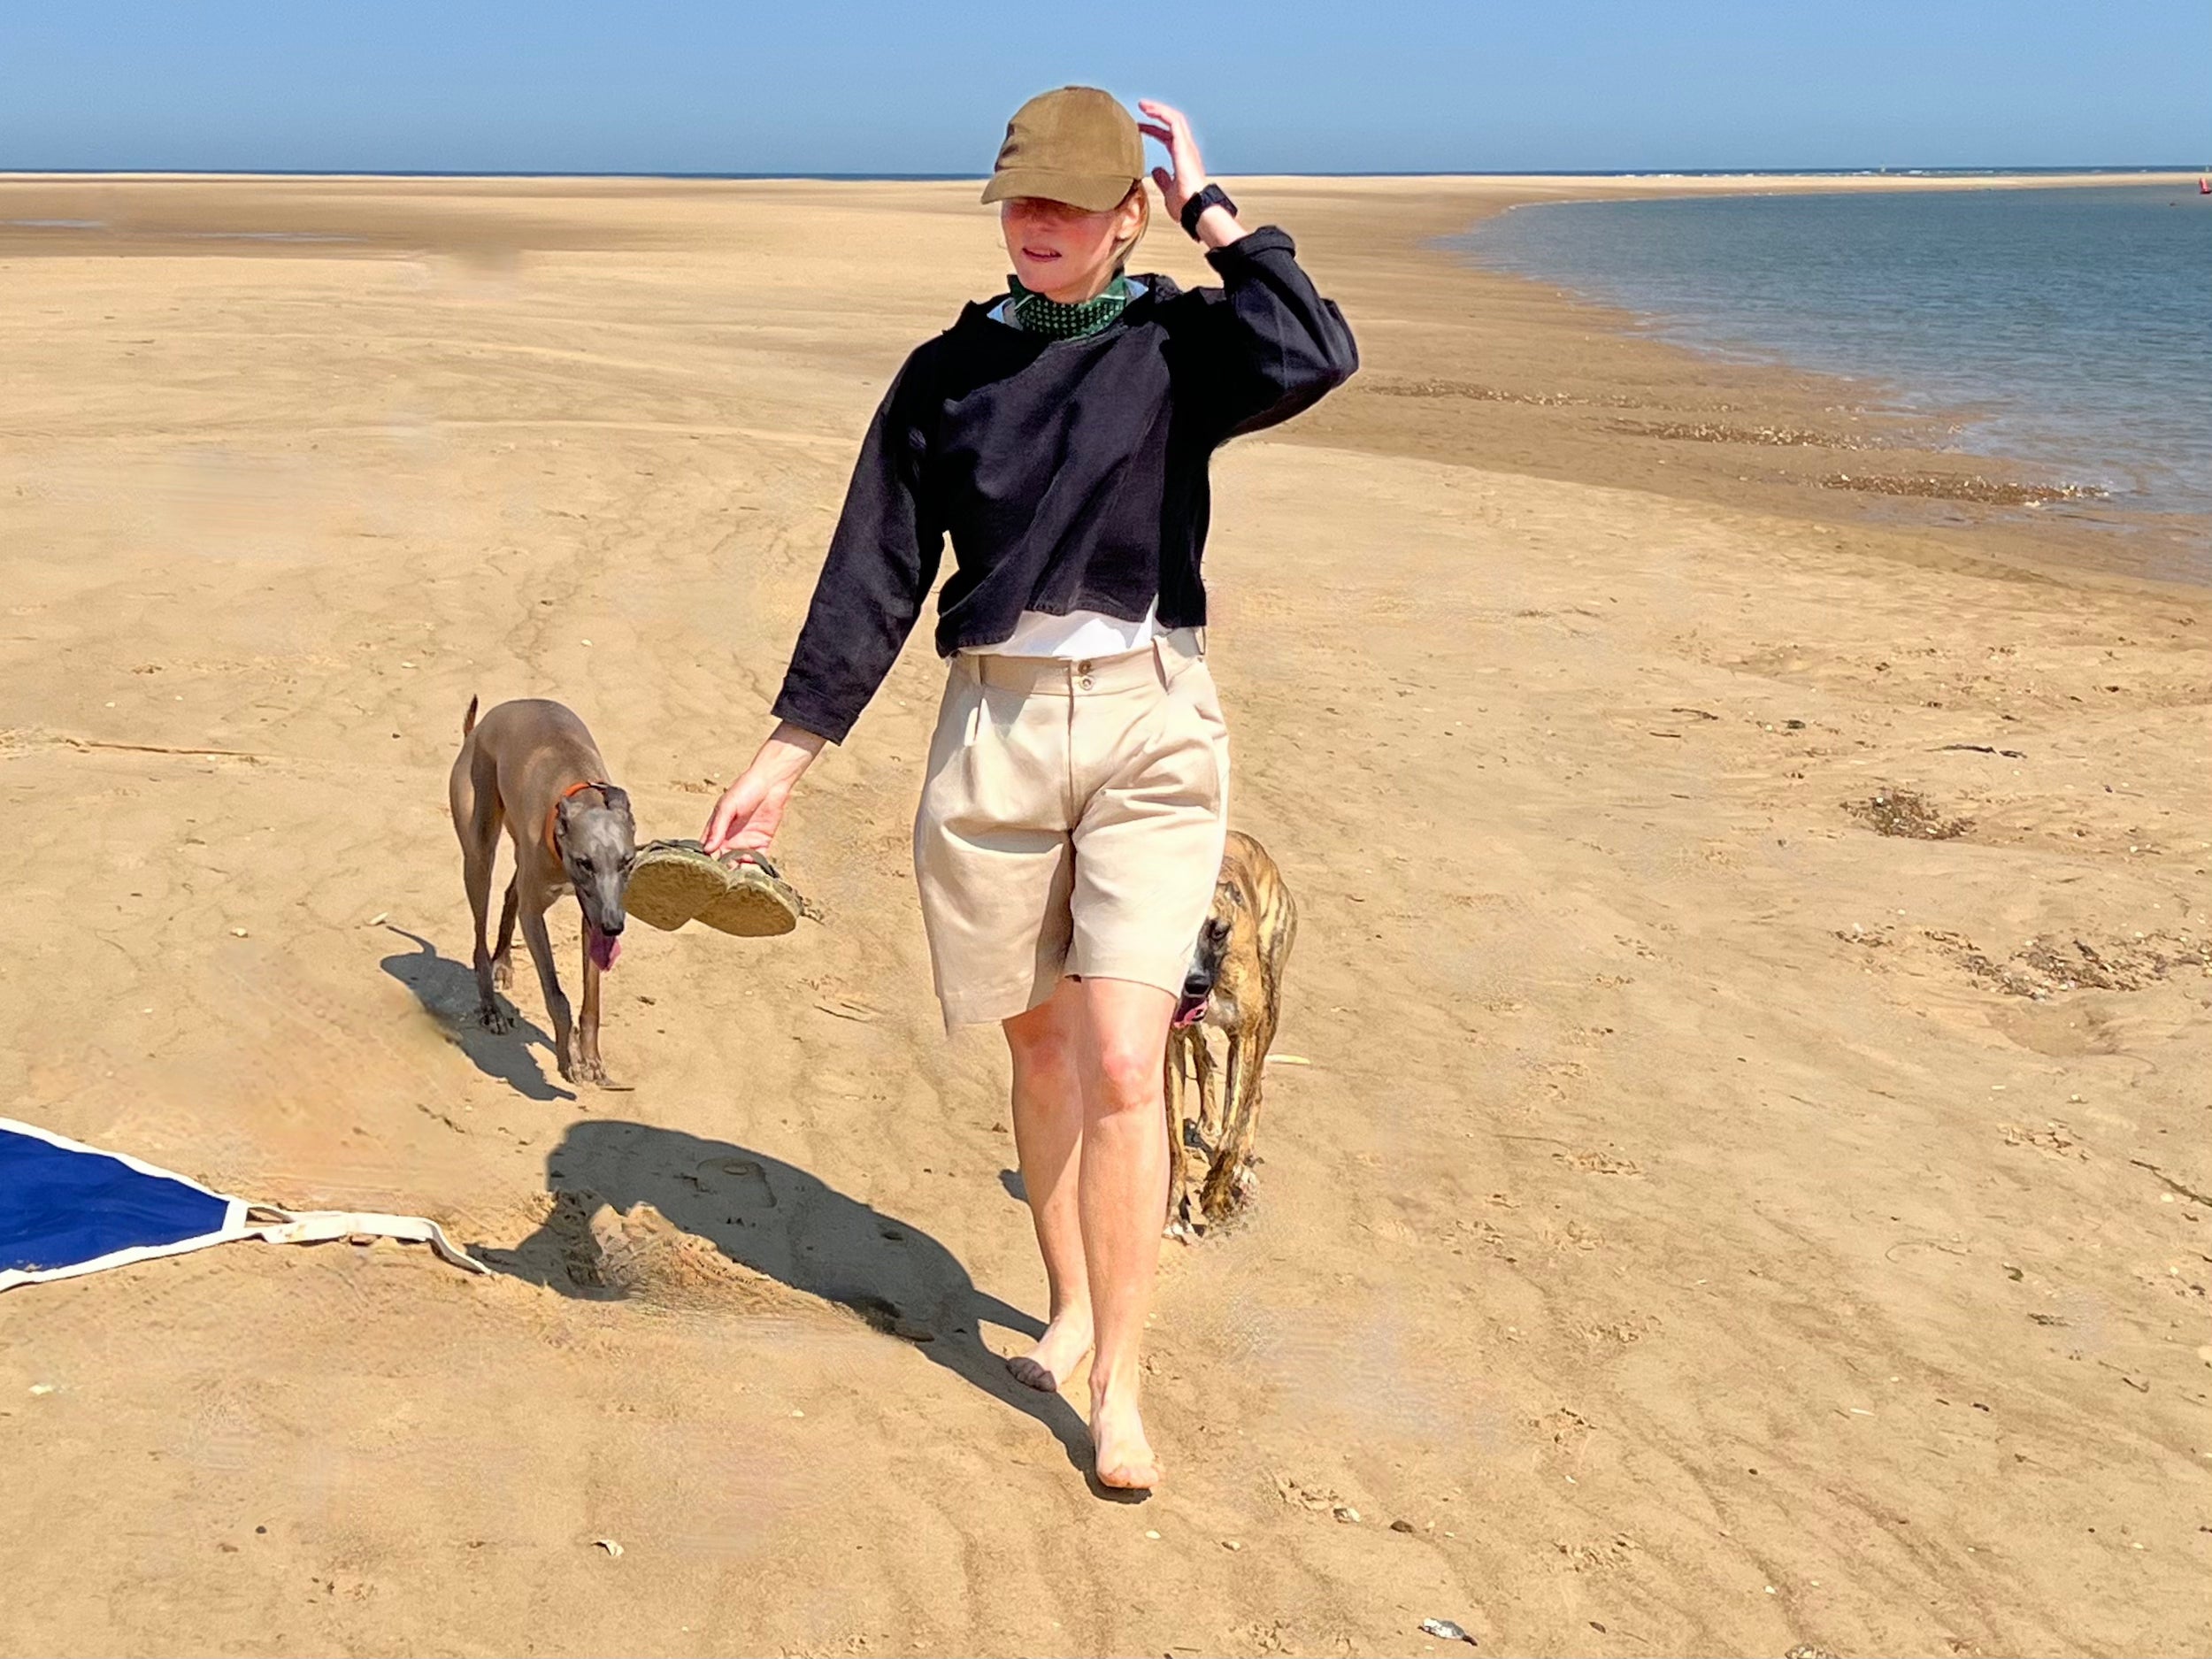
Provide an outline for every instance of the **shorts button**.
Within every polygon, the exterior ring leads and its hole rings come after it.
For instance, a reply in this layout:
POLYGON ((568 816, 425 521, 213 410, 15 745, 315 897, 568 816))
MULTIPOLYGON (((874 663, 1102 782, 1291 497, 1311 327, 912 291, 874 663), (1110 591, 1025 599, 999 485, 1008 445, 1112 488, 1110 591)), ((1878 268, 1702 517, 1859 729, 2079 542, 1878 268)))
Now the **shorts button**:
POLYGON ((1079 676, 1077 683, 1079 689, 1087 691, 1094 688, 1094 680, 1089 675, 1079 676))
POLYGON ((1075 672, 1080 676, 1089 676, 1092 672, 1094 665, 1092 662, 1087 660, 1078 663, 1075 672))

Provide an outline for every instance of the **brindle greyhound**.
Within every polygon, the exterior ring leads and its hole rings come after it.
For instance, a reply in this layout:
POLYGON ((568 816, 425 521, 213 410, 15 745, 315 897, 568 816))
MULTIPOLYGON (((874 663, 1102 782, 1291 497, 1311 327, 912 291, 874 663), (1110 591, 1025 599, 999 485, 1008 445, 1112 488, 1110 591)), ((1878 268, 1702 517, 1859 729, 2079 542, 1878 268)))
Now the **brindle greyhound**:
POLYGON ((1252 1183, 1253 1145, 1260 1107, 1264 1064, 1279 1020, 1282 977, 1296 933, 1296 909, 1278 865, 1257 841, 1240 832, 1230 832, 1210 911, 1199 932, 1164 1062, 1171 1176, 1166 1233, 1189 1240, 1206 1222, 1222 1223, 1241 1204, 1252 1183), (1226 1091, 1217 1085, 1204 1032, 1210 1025, 1227 1037, 1226 1091), (1187 1153, 1193 1148, 1205 1154, 1208 1169, 1194 1206, 1188 1190, 1187 1153), (1200 1100, 1193 1122, 1185 1104, 1187 1071, 1194 1077, 1200 1100))
POLYGON ((494 991, 511 984, 511 942, 518 918, 554 1027, 559 1070, 570 1079, 609 1086, 598 1045, 601 974, 614 965, 626 921, 625 887, 634 853, 634 826, 627 794, 605 780, 607 768, 583 721, 561 703, 538 699, 506 701, 477 719, 478 701, 472 697, 463 722, 464 741, 450 774, 450 801, 475 926, 473 959, 482 1023, 494 1031, 508 1030, 512 1019, 499 1009, 494 991), (557 980, 544 914, 557 898, 572 889, 579 900, 584 927, 581 1039, 572 1042, 572 1010, 557 980), (515 871, 505 895, 495 954, 487 945, 488 903, 499 833, 503 822, 514 844, 515 871))

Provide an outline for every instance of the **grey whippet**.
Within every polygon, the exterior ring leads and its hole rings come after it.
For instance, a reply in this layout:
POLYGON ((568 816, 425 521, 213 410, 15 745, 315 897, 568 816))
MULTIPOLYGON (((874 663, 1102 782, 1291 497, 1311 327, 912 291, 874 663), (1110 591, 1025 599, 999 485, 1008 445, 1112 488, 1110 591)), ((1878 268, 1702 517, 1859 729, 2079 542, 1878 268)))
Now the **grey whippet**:
POLYGON ((518 918, 534 961, 554 1031, 559 1070, 569 1079, 607 1086, 598 1043, 601 974, 614 965, 626 921, 625 888, 634 854, 634 826, 627 794, 606 780, 606 766, 584 722, 565 705, 541 699, 509 700, 477 718, 478 702, 472 697, 463 722, 464 740, 450 775, 450 802, 474 923, 474 964, 482 1023, 502 1032, 513 1022, 499 1007, 494 991, 511 984, 511 944, 518 918), (578 1034, 556 972, 544 914, 558 897, 572 889, 583 914, 582 1019, 578 1034), (513 844, 516 869, 505 894, 495 953, 488 948, 487 927, 495 857, 503 823, 513 844))

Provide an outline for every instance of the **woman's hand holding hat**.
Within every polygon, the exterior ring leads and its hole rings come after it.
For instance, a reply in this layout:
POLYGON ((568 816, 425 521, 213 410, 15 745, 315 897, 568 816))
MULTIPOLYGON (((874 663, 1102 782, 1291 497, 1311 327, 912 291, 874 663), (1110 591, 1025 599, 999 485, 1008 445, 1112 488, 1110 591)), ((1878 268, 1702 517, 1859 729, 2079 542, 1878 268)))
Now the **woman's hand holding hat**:
POLYGON ((1171 166, 1153 168, 1151 176, 1160 190, 1170 218, 1179 220, 1187 200, 1204 188, 1208 180, 1187 118, 1177 110, 1154 100, 1139 100, 1138 109, 1152 119, 1139 123, 1140 131, 1161 143, 1168 151, 1171 166))
POLYGON ((1167 149, 1171 165, 1151 170, 1170 216, 1210 249, 1222 249, 1245 236, 1247 229, 1236 219, 1233 204, 1217 188, 1198 207, 1194 223, 1185 217, 1187 206, 1210 190, 1210 183, 1187 118, 1179 111, 1153 100, 1141 100, 1138 108, 1152 119, 1139 124, 1139 130, 1167 149))

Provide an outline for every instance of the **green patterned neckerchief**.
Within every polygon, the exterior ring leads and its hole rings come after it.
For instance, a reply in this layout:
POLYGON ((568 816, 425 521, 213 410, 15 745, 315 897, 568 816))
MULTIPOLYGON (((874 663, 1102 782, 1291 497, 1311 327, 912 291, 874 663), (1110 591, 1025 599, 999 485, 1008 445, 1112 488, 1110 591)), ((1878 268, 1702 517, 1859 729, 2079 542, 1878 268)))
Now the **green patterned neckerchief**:
POLYGON ((1103 291, 1092 299, 1072 304, 1063 303, 1025 288, 1017 279, 1010 278, 1010 303, 1008 314, 1019 328, 1057 341, 1089 335, 1108 326, 1120 316, 1132 297, 1126 277, 1118 273, 1103 291))

